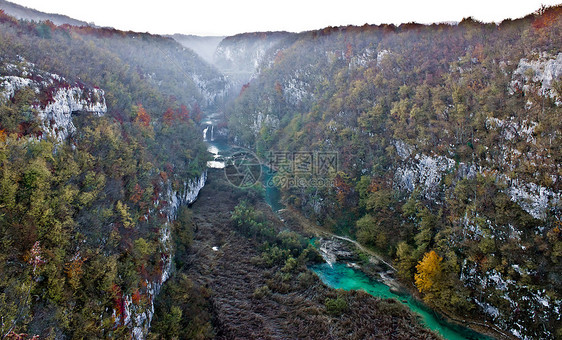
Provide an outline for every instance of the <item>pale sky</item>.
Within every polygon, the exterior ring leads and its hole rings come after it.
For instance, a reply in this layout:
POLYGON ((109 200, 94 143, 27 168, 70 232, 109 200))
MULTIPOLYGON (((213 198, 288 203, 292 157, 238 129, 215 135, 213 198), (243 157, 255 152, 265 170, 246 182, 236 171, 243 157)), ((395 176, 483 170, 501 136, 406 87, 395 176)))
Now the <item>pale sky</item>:
POLYGON ((201 35, 230 35, 246 32, 281 30, 297 32, 332 26, 392 23, 397 25, 408 22, 428 23, 458 21, 465 17, 471 16, 478 20, 486 22, 499 22, 506 18, 518 18, 531 13, 540 8, 541 4, 550 5, 561 4, 562 0, 466 0, 462 1, 448 0, 336 0, 215 0, 183 1, 161 0, 156 1, 136 0, 8 0, 16 3, 45 12, 62 14, 87 22, 93 22, 99 26, 109 26, 124 30, 162 34, 179 33, 201 35))

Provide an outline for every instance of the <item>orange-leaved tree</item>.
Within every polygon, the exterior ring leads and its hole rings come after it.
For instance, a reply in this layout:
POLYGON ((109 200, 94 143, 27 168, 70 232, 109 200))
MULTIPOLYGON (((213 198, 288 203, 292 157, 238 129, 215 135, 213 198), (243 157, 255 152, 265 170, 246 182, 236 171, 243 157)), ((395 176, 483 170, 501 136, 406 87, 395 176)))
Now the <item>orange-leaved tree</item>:
MULTIPOLYGON (((419 291, 423 293, 433 293, 436 289, 436 284, 438 284, 442 270, 441 261, 442 263, 443 258, 438 255, 435 251, 432 250, 426 253, 425 252, 423 259, 416 265, 417 273, 414 275, 415 283, 419 291)), ((429 299, 429 296, 425 296, 429 299)))
POLYGON ((139 123, 141 125, 146 127, 149 126, 151 119, 150 115, 147 112, 142 105, 143 104, 139 104, 136 108, 136 113, 135 122, 139 123))

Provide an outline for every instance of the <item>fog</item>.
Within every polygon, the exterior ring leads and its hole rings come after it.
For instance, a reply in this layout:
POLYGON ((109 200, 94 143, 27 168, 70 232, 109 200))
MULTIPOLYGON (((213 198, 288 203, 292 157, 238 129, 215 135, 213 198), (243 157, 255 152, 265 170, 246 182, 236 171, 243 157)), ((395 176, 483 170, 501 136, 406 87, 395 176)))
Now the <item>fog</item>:
POLYGON ((191 35, 175 34, 169 37, 171 37, 185 47, 192 49, 195 52, 202 58, 209 63, 213 64, 213 57, 216 50, 221 41, 225 38, 221 36, 199 36, 191 35))

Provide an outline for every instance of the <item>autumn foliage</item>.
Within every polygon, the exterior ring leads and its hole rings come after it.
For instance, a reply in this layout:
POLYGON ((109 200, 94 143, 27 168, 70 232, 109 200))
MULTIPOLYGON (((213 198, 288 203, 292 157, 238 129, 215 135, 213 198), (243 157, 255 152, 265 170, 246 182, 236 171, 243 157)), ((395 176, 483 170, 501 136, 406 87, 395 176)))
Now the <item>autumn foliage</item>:
POLYGON ((149 126, 151 119, 150 115, 148 114, 142 105, 143 104, 139 104, 137 110, 135 121, 141 125, 146 127, 149 126))
POLYGON ((142 199, 142 196, 145 190, 137 183, 138 184, 135 184, 134 190, 130 198, 131 202, 136 204, 137 203, 142 199))
MULTIPOLYGON (((191 118, 189 108, 188 110, 187 106, 182 104, 176 111, 170 107, 168 108, 162 117, 162 120, 165 125, 170 126, 174 124, 174 122, 181 122, 185 123, 189 122, 190 118, 191 118)), ((200 110, 197 105, 194 107, 194 111, 197 115, 196 119, 201 119, 202 115, 200 110)))
POLYGON ((15 340, 38 340, 40 336, 36 335, 32 335, 34 336, 29 335, 26 333, 16 333, 12 331, 4 336, 6 339, 15 340))
POLYGON ((551 26, 559 20, 562 15, 562 7, 552 7, 548 8, 544 7, 538 11, 538 15, 532 24, 533 28, 538 30, 540 29, 547 28, 551 26))
POLYGON ((140 304, 142 295, 138 289, 137 289, 133 292, 132 297, 132 303, 136 305, 138 305, 140 304))
POLYGON ((414 277, 416 285, 419 291, 423 293, 427 293, 433 291, 437 282, 442 271, 441 261, 442 263, 443 258, 438 255, 435 251, 431 250, 431 251, 426 253, 423 258, 416 266, 417 272, 414 277))
POLYGON ((174 112, 172 108, 168 108, 166 112, 164 114, 162 119, 163 119, 164 124, 169 125, 171 125, 175 119, 174 114, 174 112))
POLYGON ((197 123, 199 123, 201 120, 203 116, 203 113, 200 107, 197 103, 195 103, 192 108, 192 114, 193 120, 197 123))
POLYGON ((344 202, 346 197, 351 190, 351 186, 347 183, 348 179, 348 176, 344 173, 338 173, 334 179, 334 186, 336 189, 337 194, 336 195, 338 200, 342 205, 344 202))
POLYGON ((190 118, 190 113, 186 106, 185 105, 181 105, 179 110, 178 113, 178 117, 180 120, 185 122, 189 120, 190 118))

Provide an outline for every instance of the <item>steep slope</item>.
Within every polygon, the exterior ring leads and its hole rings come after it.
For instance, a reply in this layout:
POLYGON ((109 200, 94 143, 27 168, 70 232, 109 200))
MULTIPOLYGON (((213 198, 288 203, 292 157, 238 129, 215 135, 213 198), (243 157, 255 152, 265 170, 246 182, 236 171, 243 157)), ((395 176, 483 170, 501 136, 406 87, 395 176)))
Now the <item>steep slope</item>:
POLYGON ((469 18, 458 24, 342 27, 302 33, 266 56, 258 77, 245 87, 228 114, 235 142, 253 148, 280 170, 277 177, 286 200, 333 230, 347 234, 393 258, 404 281, 415 283, 426 301, 443 311, 478 320, 485 320, 518 337, 551 338, 561 335, 562 282, 559 277, 562 243, 561 226, 561 99, 562 7, 543 9, 518 21, 507 20, 499 25, 479 23, 469 18))
POLYGON ((225 37, 221 36, 199 36, 191 35, 175 34, 170 36, 172 38, 183 46, 191 49, 195 52, 208 63, 211 64, 213 63, 213 57, 217 48, 220 43, 225 37))
POLYGON ((259 72, 258 69, 261 63, 265 61, 265 57, 274 52, 277 48, 276 46, 285 40, 295 36, 295 34, 286 32, 257 32, 253 33, 245 33, 227 37, 221 41, 216 50, 213 57, 213 63, 223 74, 227 75, 233 84, 233 88, 239 89, 242 85, 246 83, 259 72))
POLYGON ((0 283, 0 337, 26 338, 25 333, 43 338, 143 338, 151 322, 155 298, 163 282, 169 278, 174 251, 171 231, 187 222, 175 220, 181 207, 194 201, 206 178, 205 166, 208 156, 195 122, 204 109, 219 99, 205 95, 205 91, 224 90, 222 79, 212 68, 200 66, 201 60, 170 39, 154 36, 87 27, 57 26, 50 22, 21 22, 0 11, 0 275, 3 279, 0 283), (147 52, 146 61, 137 56, 147 52), (200 83, 192 81, 199 74, 200 83), (178 75, 177 68, 186 73, 178 75))

